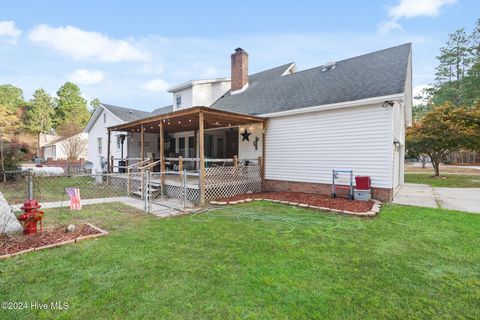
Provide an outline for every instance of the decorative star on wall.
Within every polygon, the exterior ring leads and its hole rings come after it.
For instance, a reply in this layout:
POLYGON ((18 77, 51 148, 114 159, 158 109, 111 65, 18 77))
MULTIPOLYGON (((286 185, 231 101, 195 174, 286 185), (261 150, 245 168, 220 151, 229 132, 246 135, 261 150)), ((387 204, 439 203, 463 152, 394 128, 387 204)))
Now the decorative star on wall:
POLYGON ((242 137, 242 141, 249 141, 249 136, 252 134, 248 132, 246 128, 242 134, 241 132, 242 137))

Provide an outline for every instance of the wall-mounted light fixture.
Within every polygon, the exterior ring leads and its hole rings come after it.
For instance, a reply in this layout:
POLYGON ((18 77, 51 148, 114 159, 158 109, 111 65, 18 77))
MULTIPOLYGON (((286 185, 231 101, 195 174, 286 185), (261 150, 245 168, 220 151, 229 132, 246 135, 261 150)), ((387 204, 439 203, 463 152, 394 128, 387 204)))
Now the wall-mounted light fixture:
POLYGON ((395 103, 395 101, 391 100, 386 100, 388 101, 384 101, 382 104, 382 107, 385 108, 389 107, 393 107, 395 103))
POLYGON ((400 142, 398 140, 394 140, 393 145, 394 143, 395 147, 399 147, 400 146, 400 142))

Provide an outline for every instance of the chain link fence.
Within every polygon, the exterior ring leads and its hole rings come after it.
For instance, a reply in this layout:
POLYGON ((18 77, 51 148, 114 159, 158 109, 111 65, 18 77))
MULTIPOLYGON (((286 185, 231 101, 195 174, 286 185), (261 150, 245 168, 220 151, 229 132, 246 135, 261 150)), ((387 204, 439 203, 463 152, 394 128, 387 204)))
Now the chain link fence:
POLYGON ((7 173, 6 181, 0 182, 0 235, 12 228, 16 219, 22 212, 23 203, 28 199, 35 199, 42 206, 40 210, 44 211, 44 227, 63 225, 70 223, 89 222, 101 226, 107 225, 111 215, 126 214, 165 213, 181 211, 194 204, 185 204, 184 189, 187 185, 181 180, 189 174, 168 172, 163 173, 164 181, 175 185, 160 188, 161 174, 147 171, 130 173, 114 174, 45 175, 35 174, 30 171, 16 171, 7 173), (159 190, 163 189, 163 195, 159 190))

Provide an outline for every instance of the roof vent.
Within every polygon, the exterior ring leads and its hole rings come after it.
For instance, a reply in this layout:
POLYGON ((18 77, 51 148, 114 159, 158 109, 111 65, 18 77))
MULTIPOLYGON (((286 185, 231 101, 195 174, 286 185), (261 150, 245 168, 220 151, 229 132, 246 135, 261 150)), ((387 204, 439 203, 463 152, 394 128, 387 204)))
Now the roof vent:
POLYGON ((326 71, 335 69, 336 65, 337 64, 333 61, 329 62, 328 62, 321 66, 322 68, 322 72, 325 72, 326 71))
POLYGON ((129 110, 129 114, 133 114, 133 110, 129 110))

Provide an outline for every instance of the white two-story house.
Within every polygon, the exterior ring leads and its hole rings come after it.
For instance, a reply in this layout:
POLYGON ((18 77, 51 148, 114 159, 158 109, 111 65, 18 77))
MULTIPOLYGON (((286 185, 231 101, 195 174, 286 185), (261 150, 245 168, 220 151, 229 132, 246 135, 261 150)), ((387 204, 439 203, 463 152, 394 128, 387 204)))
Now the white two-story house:
POLYGON ((297 70, 295 63, 289 63, 253 74, 248 73, 248 54, 238 47, 231 56, 231 76, 227 78, 189 81, 167 89, 172 95, 172 106, 160 108, 151 113, 101 104, 86 128, 89 133, 89 159, 98 169, 106 155, 107 126, 111 131, 111 155, 119 158, 122 148, 119 143, 119 134, 125 134, 128 147, 124 144, 123 155, 131 158, 140 157, 158 159, 160 155, 160 122, 165 124, 163 144, 166 157, 199 158, 198 131, 180 122, 199 120, 181 118, 182 110, 194 107, 205 107, 227 113, 261 118, 262 125, 244 123, 239 125, 218 121, 207 123, 203 134, 205 159, 228 158, 254 159, 261 156, 264 162, 264 182, 267 190, 287 190, 331 194, 332 170, 352 170, 355 175, 371 176, 373 197, 382 200, 391 200, 403 181, 405 142, 405 127, 412 123, 412 62, 411 43, 398 46, 339 61, 326 63, 307 70, 297 70), (142 129, 144 145, 142 149, 141 134, 142 129), (182 126, 190 130, 181 130, 182 126))

